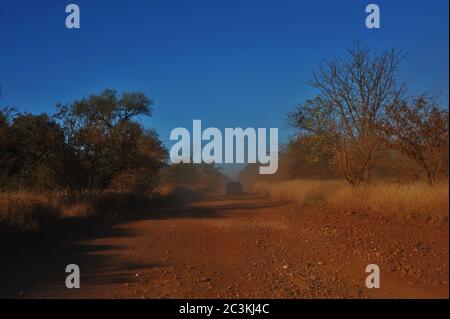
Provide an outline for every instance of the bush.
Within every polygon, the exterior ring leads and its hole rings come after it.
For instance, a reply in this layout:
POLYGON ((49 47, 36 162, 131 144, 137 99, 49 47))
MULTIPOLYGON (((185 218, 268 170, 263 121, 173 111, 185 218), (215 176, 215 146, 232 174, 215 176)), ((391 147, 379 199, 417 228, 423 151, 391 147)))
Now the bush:
POLYGON ((42 229, 46 225, 62 216, 57 200, 56 200, 44 194, 36 194, 25 192, 18 192, 14 193, 4 193, 0 194, 0 224, 2 228, 13 229, 24 231, 37 231, 42 229))

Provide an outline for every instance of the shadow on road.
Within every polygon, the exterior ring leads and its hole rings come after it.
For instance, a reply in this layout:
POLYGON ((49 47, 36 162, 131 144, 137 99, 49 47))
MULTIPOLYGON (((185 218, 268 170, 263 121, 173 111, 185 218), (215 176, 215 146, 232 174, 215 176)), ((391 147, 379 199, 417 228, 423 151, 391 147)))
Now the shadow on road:
POLYGON ((85 277, 92 283, 125 283, 130 280, 129 276, 130 270, 142 268, 157 267, 157 265, 130 264, 132 263, 118 264, 110 254, 96 253, 113 249, 120 250, 122 247, 86 244, 82 242, 101 238, 124 237, 132 237, 140 235, 134 232, 126 231, 117 226, 131 221, 144 220, 155 220, 177 218, 223 218, 237 210, 258 209, 281 206, 282 204, 271 203, 262 197, 250 195, 242 196, 229 196, 213 194, 202 197, 194 202, 163 202, 142 211, 123 215, 116 225, 104 225, 78 218, 62 219, 56 224, 38 233, 30 234, 0 234, 0 250, 2 262, 0 264, 0 298, 20 298, 35 287, 55 282, 61 290, 65 289, 66 267, 69 260, 81 268, 88 269, 93 265, 99 269, 105 268, 114 263, 115 274, 98 278, 89 277, 89 272, 85 277))

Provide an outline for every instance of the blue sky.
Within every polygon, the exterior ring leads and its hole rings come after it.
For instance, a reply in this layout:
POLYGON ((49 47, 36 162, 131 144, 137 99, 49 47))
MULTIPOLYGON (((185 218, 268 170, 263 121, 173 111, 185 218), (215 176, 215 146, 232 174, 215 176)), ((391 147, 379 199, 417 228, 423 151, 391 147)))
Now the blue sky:
POLYGON ((153 118, 142 120, 146 126, 156 128, 162 140, 168 143, 170 131, 177 126, 192 127, 192 119, 201 119, 204 126, 225 127, 279 127, 281 142, 286 141, 291 134, 285 127, 285 114, 297 104, 314 95, 314 91, 302 82, 310 79, 310 69, 325 59, 341 55, 357 40, 375 50, 394 48, 403 50, 409 53, 401 68, 402 79, 407 82, 411 95, 426 91, 440 93, 448 101, 448 0, 408 1, 365 1, 357 0, 335 1, 195 0, 183 1, 161 0, 100 1, 96 0, 48 1, 0 0, 0 82, 3 96, 0 100, 0 106, 11 105, 32 113, 53 112, 56 101, 69 102, 91 93, 96 93, 106 88, 144 92, 155 101, 153 118), (81 29, 71 30, 65 28, 65 6, 70 3, 79 4, 81 11, 81 29), (367 29, 364 22, 366 16, 365 5, 375 3, 381 7, 381 30, 367 29))

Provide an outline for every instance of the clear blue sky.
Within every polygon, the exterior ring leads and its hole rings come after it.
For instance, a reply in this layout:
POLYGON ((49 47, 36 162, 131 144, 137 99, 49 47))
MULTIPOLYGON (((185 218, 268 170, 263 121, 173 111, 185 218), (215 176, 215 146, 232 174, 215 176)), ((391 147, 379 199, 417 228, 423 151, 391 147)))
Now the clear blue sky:
POLYGON ((156 128, 164 142, 168 142, 170 130, 178 126, 191 127, 193 119, 202 119, 204 126, 227 127, 280 127, 281 142, 288 140, 289 133, 284 126, 285 114, 298 103, 313 95, 313 90, 302 83, 310 78, 310 70, 324 59, 340 55, 357 40, 373 49, 395 48, 410 52, 401 69, 402 79, 407 82, 412 95, 423 91, 441 92, 448 102, 448 0, 402 0, 288 1, 200 0, 178 1, 164 0, 106 1, 92 0, 50 1, 0 0, 0 84, 3 88, 0 106, 13 105, 32 113, 53 112, 55 101, 68 102, 107 88, 142 91, 155 101, 154 116, 144 122, 147 126, 156 128), (65 26, 65 6, 70 3, 79 4, 81 11, 81 30, 68 30, 65 26), (381 30, 366 29, 364 22, 366 16, 365 5, 375 3, 381 7, 381 30))

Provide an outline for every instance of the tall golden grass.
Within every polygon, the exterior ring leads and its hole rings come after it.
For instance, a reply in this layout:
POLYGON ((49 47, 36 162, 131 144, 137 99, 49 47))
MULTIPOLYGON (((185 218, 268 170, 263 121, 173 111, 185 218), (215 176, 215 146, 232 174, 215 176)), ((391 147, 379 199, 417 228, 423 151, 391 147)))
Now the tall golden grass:
POLYGON ((122 220, 131 214, 143 211, 154 204, 154 198, 141 196, 125 193, 106 193, 99 197, 94 199, 84 201, 72 202, 68 201, 65 195, 56 192, 42 193, 20 191, 18 192, 0 192, 0 230, 3 229, 25 231, 39 231, 46 225, 60 219, 68 218, 94 219, 98 222, 103 223, 113 223, 122 220))
POLYGON ((444 182, 432 187, 423 182, 405 183, 406 184, 381 182, 353 187, 344 181, 336 180, 293 180, 281 182, 256 184, 254 188, 256 192, 268 195, 275 200, 285 200, 294 201, 301 204, 324 207, 339 211, 368 211, 378 213, 385 213, 405 217, 417 215, 441 219, 448 219, 449 209, 449 191, 448 182, 444 182))
POLYGON ((41 228, 42 224, 52 219, 59 218, 62 214, 60 207, 60 197, 53 194, 45 193, 34 193, 22 191, 20 192, 10 192, 0 193, 0 226, 11 228, 16 228, 22 230, 27 230, 35 231, 41 228))
POLYGON ((198 188, 192 190, 188 189, 169 188, 163 189, 161 188, 150 194, 142 194, 108 191, 93 198, 75 201, 71 200, 62 192, 31 192, 27 191, 5 192, 0 192, 0 235, 3 230, 25 232, 39 232, 47 225, 58 227, 58 222, 62 220, 68 221, 76 219, 76 223, 89 221, 93 224, 111 224, 118 223, 141 214, 152 213, 154 208, 185 200, 189 197, 193 198, 198 188))

